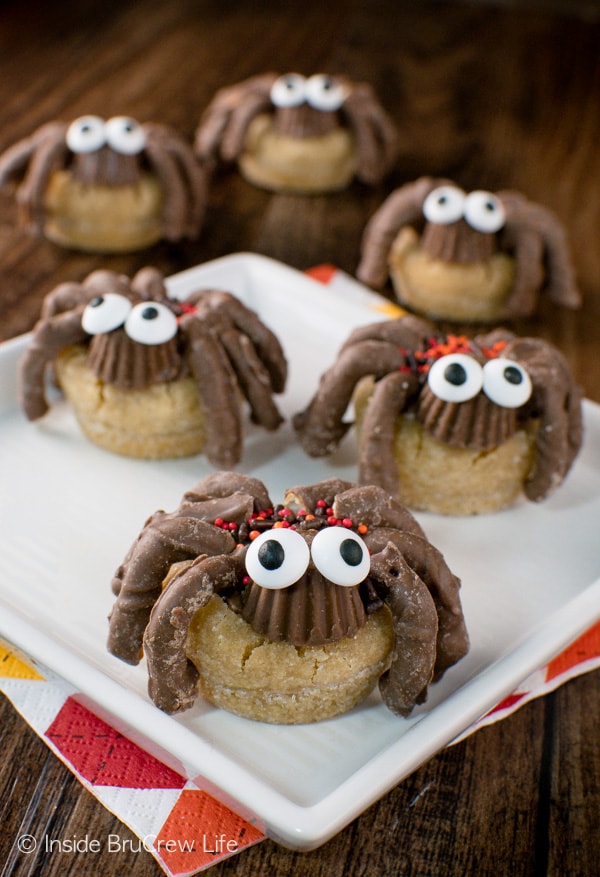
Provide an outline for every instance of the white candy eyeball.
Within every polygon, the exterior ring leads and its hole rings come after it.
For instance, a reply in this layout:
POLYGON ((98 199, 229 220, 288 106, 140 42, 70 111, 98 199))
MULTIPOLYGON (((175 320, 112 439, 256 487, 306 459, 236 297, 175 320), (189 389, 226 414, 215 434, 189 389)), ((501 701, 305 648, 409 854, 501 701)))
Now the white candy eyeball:
POLYGON ((464 214, 465 219, 470 226, 481 233, 494 233, 498 231, 504 226, 506 219, 504 208, 499 198, 490 192, 477 190, 468 194, 465 201, 464 214))
POLYGON ((306 100, 310 106, 317 110, 334 112, 340 108, 344 102, 346 94, 344 88, 331 77, 325 74, 317 74, 312 76, 307 80, 305 89, 306 95, 306 100))
POLYGON ((130 155, 134 155, 139 153, 144 149, 146 142, 146 138, 145 133, 141 125, 133 119, 125 116, 118 116, 108 120, 105 125, 106 139, 110 147, 121 154, 130 155))
POLYGON ((306 100, 306 78, 300 74, 292 73, 288 73, 278 78, 273 85, 271 89, 270 96, 271 102, 277 107, 282 108, 300 106, 306 100))
POLYGON ((306 571, 310 560, 310 552, 307 542, 298 532, 290 528, 277 528, 263 532, 250 543, 245 560, 246 570, 253 582, 267 589, 282 589, 290 586, 299 580, 306 571))
POLYGON ((480 391, 483 385, 483 370, 480 364, 473 358, 465 354, 456 353, 443 356, 434 362, 429 371, 427 378, 429 386, 434 395, 446 402, 463 402, 475 397, 480 391))
POLYGON ((367 546, 359 535, 344 527, 334 525, 320 530, 314 538, 311 547, 311 556, 316 567, 323 576, 335 584, 348 587, 360 584, 368 575, 370 568, 370 556, 367 546))
POLYGON ((526 370, 519 364, 507 358, 499 358, 490 360, 483 366, 483 391, 491 400, 501 407, 510 408, 519 408, 528 401, 532 392, 532 385, 530 377, 526 370))
POLYGON ((423 213, 426 219, 430 222, 438 224, 450 224, 455 222, 462 218, 465 202, 465 193, 458 187, 446 185, 434 189, 426 198, 423 204, 423 213))
POLYGON ((71 152, 78 153, 88 153, 96 151, 102 148, 106 141, 106 136, 104 120, 98 116, 92 115, 87 115, 78 118, 71 123, 68 128, 66 134, 66 143, 71 152))
POLYGON ((131 311, 132 305, 127 297, 114 293, 108 293, 91 300, 84 309, 82 316, 82 327, 87 334, 94 335, 107 333, 123 325, 131 311))
POLYGON ((125 325, 126 334, 133 340, 139 343, 149 345, 157 345, 171 340, 176 334, 178 330, 177 316, 165 305, 158 302, 147 301, 135 305, 127 318, 125 325))

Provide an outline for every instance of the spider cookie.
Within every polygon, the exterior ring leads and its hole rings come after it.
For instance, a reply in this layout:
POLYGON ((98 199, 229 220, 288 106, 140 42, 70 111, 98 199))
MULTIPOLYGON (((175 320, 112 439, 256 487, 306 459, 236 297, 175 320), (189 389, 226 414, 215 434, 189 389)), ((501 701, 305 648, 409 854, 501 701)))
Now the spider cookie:
POLYGON ((518 337, 502 329, 470 338, 455 335, 439 336, 431 324, 413 315, 356 329, 343 346, 333 366, 322 377, 317 392, 306 409, 295 416, 294 425, 300 442, 310 456, 330 455, 351 425, 343 416, 353 396, 359 434, 359 483, 377 483, 410 508, 454 515, 494 512, 511 505, 523 491, 528 500, 543 501, 565 478, 582 444, 581 394, 561 353, 543 339, 518 337))
POLYGON ((156 705, 169 714, 189 708, 199 694, 218 707, 248 718, 284 725, 311 722, 342 714, 364 699, 378 682, 385 704, 396 714, 405 716, 426 699, 428 687, 468 651, 468 640, 459 595, 460 583, 410 513, 377 487, 356 485, 335 479, 288 490, 281 506, 274 506, 263 483, 243 474, 216 472, 187 491, 175 512, 158 511, 149 519, 114 576, 113 591, 117 595, 110 618, 109 652, 128 663, 137 664, 145 654, 149 677, 149 692, 156 705))
POLYGON ((210 289, 193 292, 184 302, 168 297, 161 273, 147 266, 132 278, 110 271, 94 271, 81 283, 62 283, 45 298, 41 315, 20 366, 20 402, 29 420, 41 419, 48 409, 44 381, 50 365, 85 434, 95 443, 112 452, 139 458, 163 458, 188 456, 203 452, 212 465, 230 469, 241 458, 243 437, 242 398, 247 400, 253 422, 271 431, 283 421, 273 397, 284 390, 288 366, 278 339, 252 311, 230 293, 210 289))
POLYGON ((196 154, 204 163, 237 162, 241 173, 252 184, 269 190, 309 194, 330 192, 346 188, 355 177, 368 185, 377 185, 391 168, 397 149, 397 132, 391 119, 379 103, 370 84, 354 82, 344 77, 318 74, 307 77, 293 72, 282 76, 271 73, 252 77, 238 84, 220 89, 203 115, 196 133, 195 146, 196 154))
POLYGON ((88 114, 68 124, 56 121, 42 126, 29 137, 17 143, 0 156, 0 187, 20 180, 16 193, 20 223, 34 235, 42 235, 61 246, 85 251, 107 253, 137 251, 164 239, 172 241, 198 237, 204 216, 206 200, 205 174, 195 157, 191 146, 171 127, 154 123, 141 124, 125 115, 107 120, 88 114))
POLYGON ((423 177, 398 189, 391 194, 369 221, 364 231, 357 275, 361 281, 376 288, 383 287, 390 276, 399 301, 409 309, 429 317, 462 322, 485 323, 531 315, 536 311, 541 290, 558 305, 579 308, 580 301, 564 227, 551 211, 513 191, 490 192, 479 190, 467 193, 450 181, 423 177))

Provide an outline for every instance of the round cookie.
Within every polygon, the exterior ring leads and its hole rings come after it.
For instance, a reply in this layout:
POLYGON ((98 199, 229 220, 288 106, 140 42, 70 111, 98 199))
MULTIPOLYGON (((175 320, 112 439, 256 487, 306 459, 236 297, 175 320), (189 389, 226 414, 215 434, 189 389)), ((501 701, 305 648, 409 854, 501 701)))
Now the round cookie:
POLYGON ((356 172, 355 142, 351 132, 342 128, 336 128, 320 136, 295 137, 273 129, 270 116, 264 115, 254 119, 249 128, 245 147, 239 158, 240 173, 250 182, 259 187, 276 191, 312 194, 341 190, 349 185, 356 172))
POLYGON ((252 184, 269 190, 302 194, 326 193, 346 188, 355 177, 368 185, 378 184, 391 168, 397 149, 397 133, 394 123, 379 103, 372 88, 367 83, 358 83, 341 76, 318 74, 308 77, 293 72, 280 76, 270 72, 219 90, 202 116, 196 133, 195 150, 200 160, 210 166, 222 162, 237 162, 240 172, 252 184))
POLYGON ((467 193, 449 180, 422 177, 395 190, 382 204, 368 222, 363 234, 357 278, 368 285, 381 289, 390 277, 398 300, 412 311, 429 317, 463 323, 495 323, 507 319, 530 316, 535 312, 542 292, 558 304, 576 309, 581 304, 565 229, 551 211, 513 191, 492 192, 477 190, 467 193))
POLYGON ((65 349, 55 361, 57 383, 72 407, 78 422, 86 436, 97 445, 111 452, 140 459, 161 459, 191 456, 202 452, 205 440, 205 420, 194 379, 189 376, 135 390, 122 389, 101 380, 87 364, 87 349, 80 344, 65 349))
POLYGON ((162 239, 175 240, 198 237, 206 205, 206 181, 204 171, 196 159, 191 146, 173 128, 153 123, 141 124, 123 115, 106 120, 94 115, 86 115, 70 123, 52 122, 42 126, 29 137, 13 145, 0 158, 0 186, 18 181, 17 196, 20 223, 34 235, 44 235, 58 245, 88 252, 109 253, 131 252, 148 247, 162 239))
POLYGON ((148 669, 150 695, 155 704, 170 714, 190 707, 199 694, 217 706, 251 719, 285 725, 318 721, 352 710, 377 684, 387 708, 404 717, 426 699, 428 687, 467 652, 468 640, 459 597, 459 582, 411 514, 377 486, 358 486, 336 479, 288 490, 281 505, 274 506, 262 482, 245 475, 219 472, 205 478, 185 494, 178 509, 170 513, 160 511, 151 516, 118 569, 112 584, 116 599, 111 615, 108 648, 113 655, 135 665, 144 653, 148 669))
POLYGON ((191 622, 185 648, 186 655, 194 664, 199 674, 199 691, 204 698, 216 706, 244 717, 269 723, 295 724, 319 721, 347 712, 367 697, 390 664, 394 638, 390 611, 385 607, 368 616, 366 623, 355 635, 331 644, 298 647, 288 642, 273 642, 255 632, 249 623, 229 608, 220 597, 214 596, 204 608, 197 611, 191 622))
POLYGON ((95 271, 82 282, 58 285, 44 300, 42 313, 20 365, 20 403, 29 420, 39 420, 48 410, 45 389, 46 372, 50 369, 73 408, 86 436, 105 449, 132 457, 159 458, 187 456, 203 452, 213 465, 229 469, 238 462, 242 454, 244 401, 248 404, 253 422, 269 430, 276 430, 283 420, 273 396, 284 391, 288 367, 279 341, 254 313, 231 294, 218 290, 198 290, 183 302, 169 297, 161 274, 154 268, 143 268, 131 279, 111 271, 95 271))
POLYGON ((353 422, 343 419, 353 400, 359 429, 359 482, 380 485, 400 501, 416 509, 456 515, 498 511, 512 504, 522 491, 529 500, 542 501, 562 483, 582 445, 582 396, 561 353, 542 339, 518 337, 502 329, 473 337, 438 334, 432 324, 411 315, 358 328, 351 334, 331 368, 325 372, 308 407, 293 417, 299 441, 310 456, 324 456, 333 452, 353 422))

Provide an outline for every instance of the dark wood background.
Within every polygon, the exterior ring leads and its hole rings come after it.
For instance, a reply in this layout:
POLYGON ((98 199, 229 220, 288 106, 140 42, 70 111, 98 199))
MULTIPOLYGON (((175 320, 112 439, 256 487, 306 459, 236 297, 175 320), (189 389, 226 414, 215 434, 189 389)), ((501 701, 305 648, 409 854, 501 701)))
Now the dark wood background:
MULTIPOLYGON (((422 173, 445 174, 467 188, 516 188, 557 211, 567 227, 585 303, 581 313, 565 312, 545 303, 537 317, 516 328, 545 336, 562 348, 588 397, 600 403, 600 13, 596 2, 445 3, 396 0, 310 0, 300 3, 171 0, 0 2, 0 150, 54 118, 68 121, 84 113, 121 114, 172 124, 191 138, 201 112, 217 88, 262 71, 342 72, 371 82, 401 129, 401 151, 394 174, 377 192, 355 185, 345 192, 326 197, 273 196, 250 187, 232 170, 212 184, 207 227, 198 242, 159 245, 144 254, 104 258, 75 254, 29 238, 15 227, 15 204, 8 196, 0 197, 0 340, 31 329, 43 296, 61 280, 80 279, 99 265, 131 273, 144 264, 155 264, 167 274, 234 251, 256 251, 303 269, 327 261, 353 273, 363 224, 388 191, 422 173)), ((289 852, 268 840, 213 868, 212 875, 387 877, 391 875, 596 875, 600 858, 600 672, 575 680, 496 725, 437 755, 319 850, 308 854, 289 852)), ((147 853, 19 855, 13 845, 20 833, 54 837, 128 835, 127 830, 95 801, 0 697, 0 875, 129 874, 133 877, 155 877, 162 872, 147 853)))

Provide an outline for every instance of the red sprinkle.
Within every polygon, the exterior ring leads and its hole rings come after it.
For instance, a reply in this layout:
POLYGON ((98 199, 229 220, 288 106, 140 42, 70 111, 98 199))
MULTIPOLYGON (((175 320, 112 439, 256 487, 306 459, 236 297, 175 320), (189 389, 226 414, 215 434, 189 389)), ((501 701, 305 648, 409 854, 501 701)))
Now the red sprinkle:
POLYGON ((226 525, 227 530, 234 531, 238 529, 238 524, 234 522, 231 522, 226 525))
POLYGON ((326 508, 326 503, 324 500, 320 499, 318 501, 317 499, 316 506, 318 508, 326 508))
POLYGON ((218 527, 223 527, 225 522, 224 521, 222 518, 218 517, 214 520, 214 525, 218 527))
POLYGON ((338 522, 338 520, 334 515, 330 514, 327 518, 327 523, 331 526, 335 526, 338 522))
POLYGON ((353 524, 352 520, 351 519, 346 517, 347 518, 342 519, 342 525, 347 528, 351 528, 353 524))

